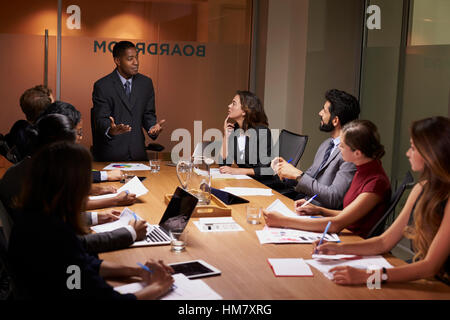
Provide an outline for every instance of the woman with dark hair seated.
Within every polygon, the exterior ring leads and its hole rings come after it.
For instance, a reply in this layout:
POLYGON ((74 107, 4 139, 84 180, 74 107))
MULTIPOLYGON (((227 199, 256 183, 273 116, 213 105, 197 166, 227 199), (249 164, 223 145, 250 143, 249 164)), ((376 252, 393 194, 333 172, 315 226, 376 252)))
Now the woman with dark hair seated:
POLYGON ((97 259, 86 252, 77 236, 86 233, 86 227, 81 218, 91 185, 91 157, 88 151, 82 146, 68 142, 58 142, 42 149, 33 157, 28 176, 29 180, 20 196, 21 219, 15 224, 10 239, 8 253, 17 297, 21 299, 44 299, 48 301, 66 299, 119 299, 123 300, 136 299, 155 299, 166 293, 173 285, 172 269, 161 261, 147 261, 146 266, 151 269, 151 273, 137 266, 125 266, 97 259), (134 295, 121 295, 105 282, 104 277, 139 277, 149 285, 134 295))
POLYGON ((233 174, 250 175, 258 179, 264 179, 266 177, 272 179, 273 172, 270 167, 272 142, 270 129, 268 127, 268 120, 261 102, 255 94, 247 91, 238 91, 228 107, 228 115, 224 123, 224 134, 221 155, 222 158, 221 163, 220 172, 226 174, 233 174), (237 164, 238 168, 230 166, 234 163, 237 164))
POLYGON ((384 153, 384 148, 381 144, 377 128, 373 123, 367 120, 354 120, 343 127, 339 146, 344 161, 355 163, 357 170, 343 201, 343 210, 334 210, 321 207, 311 204, 301 207, 307 201, 302 199, 295 202, 296 213, 300 215, 322 215, 324 218, 314 219, 300 219, 284 216, 279 213, 263 211, 267 225, 274 227, 286 227, 319 232, 323 232, 327 224, 331 221, 329 232, 333 233, 338 232, 345 228, 364 238, 381 217, 387 208, 390 198, 391 191, 389 179, 384 170, 380 160, 384 153))

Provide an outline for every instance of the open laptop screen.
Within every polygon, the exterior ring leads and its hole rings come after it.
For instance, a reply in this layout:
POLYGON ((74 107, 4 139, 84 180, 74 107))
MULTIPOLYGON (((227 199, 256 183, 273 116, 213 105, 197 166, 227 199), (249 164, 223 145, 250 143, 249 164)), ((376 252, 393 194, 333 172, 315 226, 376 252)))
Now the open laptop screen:
POLYGON ((195 196, 186 191, 179 187, 177 187, 169 203, 159 224, 160 227, 168 234, 170 230, 177 229, 184 229, 189 221, 190 218, 197 204, 198 200, 195 196))

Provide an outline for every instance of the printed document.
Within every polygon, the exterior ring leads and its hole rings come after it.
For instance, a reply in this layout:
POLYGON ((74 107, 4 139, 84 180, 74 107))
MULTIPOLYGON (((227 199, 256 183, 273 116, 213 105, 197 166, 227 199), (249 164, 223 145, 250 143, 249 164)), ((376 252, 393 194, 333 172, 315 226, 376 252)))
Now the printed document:
POLYGON ((240 175, 226 174, 220 173, 220 172, 219 168, 211 168, 210 170, 210 174, 212 179, 230 179, 245 180, 252 179, 252 178, 246 175, 240 175))
POLYGON ((123 191, 127 191, 131 194, 136 194, 136 197, 139 197, 145 194, 149 191, 142 183, 137 176, 135 176, 128 182, 120 188, 118 189, 116 193, 107 194, 103 195, 95 196, 90 196, 89 199, 92 200, 105 199, 114 197, 121 193, 123 191))
POLYGON ((329 279, 333 279, 333 274, 328 271, 337 266, 350 266, 355 268, 364 269, 373 268, 375 267, 380 268, 384 267, 387 268, 391 268, 393 267, 384 257, 380 256, 365 256, 360 259, 350 260, 318 260, 314 259, 306 260, 307 263, 321 272, 329 279))
POLYGON ((103 168, 103 170, 114 170, 119 169, 125 171, 150 171, 151 169, 150 167, 141 163, 112 163, 103 168))
POLYGON ((245 231, 232 217, 215 217, 213 218, 201 218, 197 221, 193 221, 194 225, 202 232, 217 232, 240 231, 245 231))
POLYGON ((222 190, 233 194, 237 196, 273 196, 272 189, 264 188, 255 188, 235 187, 226 187, 221 189, 222 190))
MULTIPOLYGON (((255 230, 256 234, 261 244, 272 243, 312 243, 316 241, 321 239, 323 233, 319 233, 307 231, 293 229, 283 228, 271 228, 266 225, 262 230, 255 230)), ((333 233, 334 234, 326 234, 324 238, 326 241, 333 242, 340 242, 340 239, 337 234, 333 233)))
MULTIPOLYGON (((181 273, 173 275, 174 280, 174 285, 173 290, 169 291, 166 295, 161 298, 161 300, 222 300, 223 298, 213 290, 203 281, 199 279, 193 280, 188 279, 184 274, 181 273)), ((124 294, 129 293, 134 293, 144 288, 145 284, 138 282, 113 288, 120 293, 124 294)))

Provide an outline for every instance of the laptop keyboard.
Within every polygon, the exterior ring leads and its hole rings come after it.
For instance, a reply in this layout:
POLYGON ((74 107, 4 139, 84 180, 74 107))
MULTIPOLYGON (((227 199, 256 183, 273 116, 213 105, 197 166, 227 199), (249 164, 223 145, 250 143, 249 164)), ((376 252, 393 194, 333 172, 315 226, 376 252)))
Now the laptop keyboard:
POLYGON ((157 227, 153 227, 147 234, 146 237, 146 241, 151 243, 155 243, 171 241, 170 237, 162 231, 157 227))

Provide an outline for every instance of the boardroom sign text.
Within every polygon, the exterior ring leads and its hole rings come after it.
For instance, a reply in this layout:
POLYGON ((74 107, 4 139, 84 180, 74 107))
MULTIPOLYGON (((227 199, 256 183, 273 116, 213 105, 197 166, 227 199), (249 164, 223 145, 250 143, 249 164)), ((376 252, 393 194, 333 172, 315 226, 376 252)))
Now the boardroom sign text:
MULTIPOLYGON (((203 44, 198 44, 194 45, 192 44, 170 43, 153 43, 138 42, 135 44, 138 55, 145 55, 172 56, 189 57, 195 57, 202 58, 206 57, 206 46, 203 44)), ((98 40, 94 40, 93 45, 93 49, 94 53, 106 53, 107 51, 111 53, 115 44, 118 42, 114 41, 110 41, 110 42, 98 40)))

